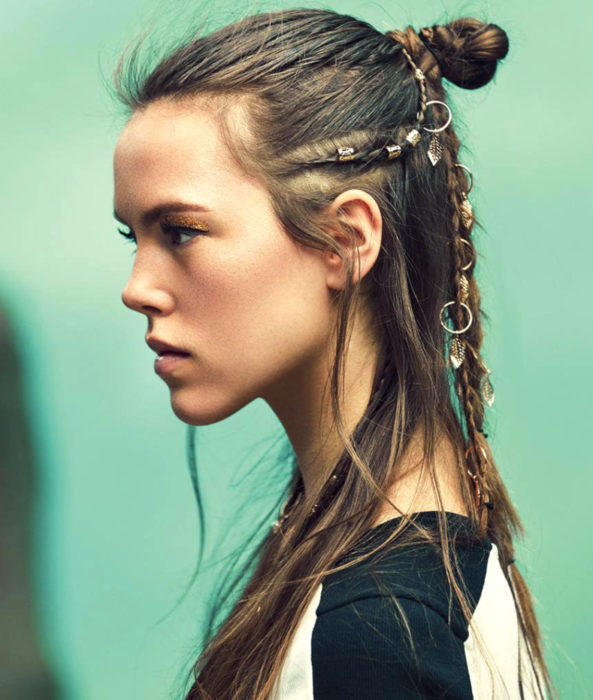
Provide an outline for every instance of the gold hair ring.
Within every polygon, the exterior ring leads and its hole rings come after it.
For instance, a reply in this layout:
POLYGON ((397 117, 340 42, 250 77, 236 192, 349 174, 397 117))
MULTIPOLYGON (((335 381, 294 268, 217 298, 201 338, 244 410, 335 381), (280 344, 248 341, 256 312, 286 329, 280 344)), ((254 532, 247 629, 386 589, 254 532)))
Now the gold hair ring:
POLYGON ((452 334, 460 334, 465 332, 469 329, 472 324, 473 320, 473 315, 470 308, 466 303, 462 302, 453 301, 449 301, 442 306, 440 313, 440 320, 441 324, 446 331, 452 334), (459 330, 451 329, 444 323, 443 319, 443 315, 446 308, 456 303, 465 308, 468 314, 469 318, 467 325, 463 328, 459 330))
POLYGON ((469 175, 470 180, 470 184, 469 189, 465 192, 465 196, 469 195, 469 194, 473 188, 474 181, 473 178, 473 174, 470 169, 466 166, 460 163, 455 163, 455 166, 464 169, 469 175))
POLYGON ((474 251, 469 241, 461 236, 459 236, 459 240, 464 244, 470 248, 470 253, 471 251, 472 256, 467 264, 461 267, 461 271, 466 271, 473 265, 475 260, 474 251))

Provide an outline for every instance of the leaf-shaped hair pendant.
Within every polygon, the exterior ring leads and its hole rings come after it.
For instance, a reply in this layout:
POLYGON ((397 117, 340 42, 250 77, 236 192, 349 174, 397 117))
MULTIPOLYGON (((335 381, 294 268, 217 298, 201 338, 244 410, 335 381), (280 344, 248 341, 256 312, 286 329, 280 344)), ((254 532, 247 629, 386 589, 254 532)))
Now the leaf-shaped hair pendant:
POLYGON ((456 336, 451 341, 449 358, 451 366, 456 370, 460 367, 465 357, 465 343, 460 338, 456 336))
POLYGON ((461 274, 459 283, 460 291, 460 301, 467 301, 469 294, 469 281, 466 275, 461 274))
POLYGON ((495 396, 494 389, 489 377, 491 372, 488 368, 485 374, 482 379, 481 384, 481 394, 483 399, 488 406, 492 406, 495 396))
POLYGON ((471 204, 468 199, 464 196, 460 206, 460 215, 461 221, 465 229, 469 230, 471 228, 474 218, 473 212, 473 208, 471 204))
POLYGON ((437 133, 434 133, 430 141, 429 147, 427 151, 428 158, 433 166, 437 164, 441 158, 443 153, 443 148, 437 133))

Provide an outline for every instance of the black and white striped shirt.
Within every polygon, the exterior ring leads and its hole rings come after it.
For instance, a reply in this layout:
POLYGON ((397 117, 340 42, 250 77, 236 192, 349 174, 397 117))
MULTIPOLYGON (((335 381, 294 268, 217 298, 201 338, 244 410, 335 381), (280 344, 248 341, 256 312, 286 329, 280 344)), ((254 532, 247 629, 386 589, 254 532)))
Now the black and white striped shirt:
MULTIPOLYGON (((511 590, 504 575, 497 547, 488 537, 478 540, 471 538, 471 520, 449 511, 446 515, 447 530, 469 593, 472 626, 468 626, 447 581, 440 548, 425 542, 400 547, 389 553, 372 569, 367 561, 327 576, 318 587, 296 630, 274 691, 273 700, 367 700, 434 698, 464 699, 469 698, 541 698, 527 656, 527 645, 521 634, 511 590), (415 649, 415 658, 410 646, 407 628, 397 616, 393 595, 407 618, 415 649), (519 683, 519 663, 523 668, 523 683, 519 683), (478 644, 477 635, 482 637, 484 649, 478 644), (491 675, 485 654, 494 670, 491 675)), ((395 518, 370 529, 355 551, 357 556, 375 546, 397 525, 401 518, 395 518)), ((414 515, 417 523, 438 530, 437 511, 425 511, 414 515)))

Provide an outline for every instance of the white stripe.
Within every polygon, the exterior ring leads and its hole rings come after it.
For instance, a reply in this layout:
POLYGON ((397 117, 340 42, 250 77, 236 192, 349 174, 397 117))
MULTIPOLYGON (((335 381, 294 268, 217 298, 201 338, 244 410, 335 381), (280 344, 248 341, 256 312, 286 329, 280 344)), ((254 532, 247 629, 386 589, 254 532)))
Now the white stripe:
POLYGON ((313 630, 317 618, 316 612, 321 596, 322 584, 319 584, 315 593, 299 623, 290 645, 278 680, 270 696, 271 700, 313 700, 313 672, 311 655, 313 630))
MULTIPOLYGON (((485 656, 479 644, 474 631, 469 627, 469 636, 464 645, 467 664, 474 698, 480 700, 488 698, 520 700, 521 696, 518 680, 519 649, 521 645, 521 658, 524 671, 528 673, 525 657, 525 643, 521 634, 511 589, 504 575, 497 546, 493 543, 489 556, 483 589, 473 614, 472 620, 487 651, 485 656)), ((538 698, 533 685, 529 684, 524 690, 524 698, 538 698)))

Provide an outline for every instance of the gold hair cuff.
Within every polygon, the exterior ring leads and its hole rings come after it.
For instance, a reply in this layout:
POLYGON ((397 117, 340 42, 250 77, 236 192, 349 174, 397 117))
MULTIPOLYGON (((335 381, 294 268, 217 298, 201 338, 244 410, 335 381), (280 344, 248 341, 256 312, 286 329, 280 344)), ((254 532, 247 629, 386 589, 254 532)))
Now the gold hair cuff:
POLYGON ((338 161, 350 161, 354 160, 355 156, 355 152, 354 148, 350 147, 339 147, 338 150, 338 161))
POLYGON ((385 147, 385 148, 388 154, 388 159, 393 159, 399 157, 402 153, 402 147, 398 145, 389 145, 385 147))
POLYGON ((412 129, 406 136, 406 141, 408 141, 412 146, 416 146, 419 141, 420 141, 421 137, 421 133, 416 129, 412 129))

